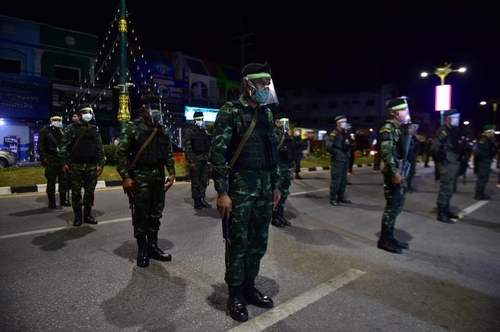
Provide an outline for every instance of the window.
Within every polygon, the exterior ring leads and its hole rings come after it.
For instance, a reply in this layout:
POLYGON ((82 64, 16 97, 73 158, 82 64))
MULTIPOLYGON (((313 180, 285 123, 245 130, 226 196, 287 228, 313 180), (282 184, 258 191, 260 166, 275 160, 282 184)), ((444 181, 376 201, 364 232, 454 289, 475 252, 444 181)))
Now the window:
POLYGON ((0 72, 10 73, 17 74, 21 74, 21 61, 10 59, 0 58, 0 72))
POLYGON ((54 69, 54 78, 57 79, 80 82, 80 70, 76 68, 64 67, 59 66, 55 66, 54 69))

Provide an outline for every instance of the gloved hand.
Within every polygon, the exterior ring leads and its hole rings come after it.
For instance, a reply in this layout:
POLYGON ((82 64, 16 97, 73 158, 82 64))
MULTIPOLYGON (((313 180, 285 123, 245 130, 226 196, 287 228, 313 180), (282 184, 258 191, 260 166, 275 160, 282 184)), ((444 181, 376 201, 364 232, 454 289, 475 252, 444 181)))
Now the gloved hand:
POLYGON ((47 167, 49 163, 48 162, 47 158, 43 158, 42 160, 41 158, 41 164, 43 167, 47 167))

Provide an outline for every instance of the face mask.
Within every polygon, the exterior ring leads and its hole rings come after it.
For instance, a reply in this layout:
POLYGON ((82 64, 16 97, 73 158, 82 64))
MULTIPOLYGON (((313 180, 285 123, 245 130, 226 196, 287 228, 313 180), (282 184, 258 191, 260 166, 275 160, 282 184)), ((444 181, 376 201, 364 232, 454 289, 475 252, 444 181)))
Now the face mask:
POLYGON ((253 94, 251 95, 251 99, 257 103, 260 104, 264 103, 268 98, 269 94, 269 92, 265 90, 254 90, 253 94))
POLYGON ((409 114, 409 111, 400 111, 398 112, 397 113, 397 119, 403 124, 409 124, 411 122, 411 118, 409 114))
POLYGON ((450 124, 452 125, 450 126, 457 127, 458 127, 459 123, 459 118, 457 117, 453 117, 451 120, 450 124))
POLYGON ((77 117, 72 117, 72 123, 78 123, 79 122, 79 118, 77 117))
POLYGON ((154 110, 150 110, 151 119, 156 123, 159 123, 161 119, 161 114, 160 110, 156 110, 152 109, 154 110))
POLYGON ((203 120, 196 120, 196 125, 200 127, 204 126, 203 125, 203 120))
POLYGON ((59 121, 54 121, 50 123, 52 124, 51 125, 58 128, 62 127, 62 123, 59 121))
POLYGON ((345 129, 347 128, 347 123, 345 122, 341 122, 340 124, 340 128, 345 129))
POLYGON ((93 116, 91 115, 93 114, 91 114, 85 113, 87 114, 82 114, 82 117, 83 121, 88 122, 91 120, 93 116))

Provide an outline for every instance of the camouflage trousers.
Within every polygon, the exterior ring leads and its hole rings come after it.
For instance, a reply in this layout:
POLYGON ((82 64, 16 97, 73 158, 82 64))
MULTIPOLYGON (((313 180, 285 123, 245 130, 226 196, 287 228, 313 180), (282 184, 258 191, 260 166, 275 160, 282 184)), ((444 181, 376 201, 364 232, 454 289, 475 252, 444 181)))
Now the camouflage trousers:
POLYGON ((94 193, 97 182, 97 165, 94 163, 72 163, 70 166, 70 184, 72 191, 72 205, 73 209, 81 209, 82 205, 88 207, 92 207, 94 202, 94 193), (82 202, 82 187, 84 191, 83 200, 82 202))
POLYGON ((412 187, 412 182, 415 176, 416 172, 416 161, 412 161, 414 162, 411 162, 409 172, 408 170, 407 180, 408 188, 412 187))
POLYGON ((450 204, 451 198, 453 194, 456 190, 459 174, 460 167, 460 163, 458 161, 452 163, 448 162, 444 164, 440 163, 438 164, 440 187, 437 199, 437 203, 443 206, 447 206, 450 204))
POLYGON ((245 278, 254 278, 258 275, 260 267, 260 262, 267 250, 269 225, 272 217, 272 195, 248 196, 235 195, 231 196, 232 202, 232 218, 230 244, 226 244, 226 263, 225 280, 228 285, 233 286, 241 285, 245 278))
POLYGON ((47 161, 48 159, 48 164, 44 171, 45 178, 47 179, 46 192, 48 194, 55 194, 56 183, 59 183, 58 189, 59 193, 63 194, 67 193, 68 189, 68 183, 66 175, 62 170, 62 166, 60 160, 60 158, 56 155, 52 156, 48 156, 47 161))
POLYGON ((394 186, 392 182, 392 177, 389 171, 384 169, 383 174, 383 179, 384 195, 386 203, 382 216, 381 225, 383 230, 386 229, 393 229, 395 224, 396 219, 402 210, 404 205, 405 200, 406 184, 405 180, 401 186, 394 186))
POLYGON ((292 167, 284 166, 282 168, 281 164, 278 169, 280 181, 278 187, 278 188, 280 192, 280 199, 274 210, 275 211, 283 211, 287 198, 290 193, 289 189, 291 184, 291 179, 292 175, 291 168, 293 168, 293 165, 292 167))
POLYGON ((330 199, 334 200, 336 199, 340 199, 344 197, 347 180, 347 175, 349 162, 350 161, 346 160, 342 161, 331 161, 331 172, 330 195, 330 199))
POLYGON ((205 194, 209 179, 209 170, 208 163, 205 159, 204 161, 195 161, 195 168, 190 169, 191 188, 192 198, 194 199, 205 198, 205 194))
POLYGON ((485 193, 485 189, 489 179, 491 168, 491 166, 492 160, 487 160, 485 161, 481 161, 477 162, 477 180, 475 190, 475 195, 478 196, 483 196, 485 193))
POLYGON ((134 201, 132 220, 134 232, 134 237, 142 236, 151 233, 158 232, 161 224, 160 220, 162 217, 165 204, 165 193, 164 189, 165 177, 165 172, 158 169, 152 169, 148 170, 134 170, 133 179, 135 183, 135 191, 136 195, 134 201))

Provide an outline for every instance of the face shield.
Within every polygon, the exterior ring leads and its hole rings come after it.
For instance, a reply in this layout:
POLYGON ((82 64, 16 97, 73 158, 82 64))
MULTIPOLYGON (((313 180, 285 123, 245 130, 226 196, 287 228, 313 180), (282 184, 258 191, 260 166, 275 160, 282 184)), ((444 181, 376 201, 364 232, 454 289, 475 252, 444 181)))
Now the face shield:
POLYGON ((278 119, 278 126, 279 128, 283 133, 287 133, 290 127, 289 119, 287 118, 280 118, 282 119, 278 119))
POLYGON ((409 126, 408 131, 409 129, 409 134, 413 136, 417 136, 418 135, 417 133, 419 126, 418 124, 413 124, 409 126))
POLYGON ((51 126, 53 126, 57 128, 62 128, 63 126, 62 121, 60 120, 51 120, 51 126))
POLYGON ((262 74, 252 74, 245 77, 244 78, 248 83, 250 95, 251 99, 257 104, 262 105, 275 104, 277 107, 279 104, 278 98, 277 96, 273 82, 268 73, 263 76, 259 76, 262 74), (263 79, 269 78, 269 83, 263 79), (251 81, 255 81, 255 83, 251 81))
POLYGON ((149 103, 144 107, 147 107, 151 121, 154 125, 161 125, 164 123, 163 120, 163 114, 161 110, 161 103, 149 103))
POLYGON ((458 127, 459 125, 460 118, 460 114, 458 113, 457 113, 450 116, 450 125, 454 127, 458 127))

